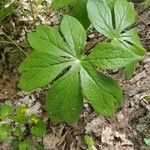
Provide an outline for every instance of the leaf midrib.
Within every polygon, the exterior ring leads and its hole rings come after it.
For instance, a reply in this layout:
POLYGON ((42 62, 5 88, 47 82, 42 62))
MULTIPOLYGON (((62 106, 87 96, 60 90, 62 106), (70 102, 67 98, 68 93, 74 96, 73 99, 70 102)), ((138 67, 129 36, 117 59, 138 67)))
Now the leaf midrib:
MULTIPOLYGON (((82 67, 86 72, 92 80, 92 82, 93 80, 95 84, 96 82, 96 84, 100 89, 102 91, 107 94, 108 94, 114 99, 113 97, 115 96, 111 96, 113 95, 109 92, 108 91, 104 91, 100 85, 94 80, 93 76, 91 76, 88 72, 83 66, 82 64, 82 67)), ((106 102, 105 104, 107 105, 106 102)), ((117 99, 117 101, 118 101, 118 100, 117 99)), ((105 101, 104 100, 104 102, 105 102, 105 101)))

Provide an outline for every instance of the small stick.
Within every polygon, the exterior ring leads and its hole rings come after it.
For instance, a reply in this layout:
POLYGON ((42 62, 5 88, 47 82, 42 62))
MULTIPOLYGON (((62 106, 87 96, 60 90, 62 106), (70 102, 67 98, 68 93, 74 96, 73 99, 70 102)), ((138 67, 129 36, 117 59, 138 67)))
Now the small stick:
POLYGON ((29 0, 30 3, 31 13, 33 20, 35 28, 36 26, 36 24, 34 12, 32 2, 32 0, 29 0))
POLYGON ((26 52, 15 42, 9 37, 6 33, 2 32, 3 35, 8 38, 11 42, 5 41, 0 41, 0 42, 4 42, 7 43, 5 42, 13 44, 23 53, 27 56, 26 52))

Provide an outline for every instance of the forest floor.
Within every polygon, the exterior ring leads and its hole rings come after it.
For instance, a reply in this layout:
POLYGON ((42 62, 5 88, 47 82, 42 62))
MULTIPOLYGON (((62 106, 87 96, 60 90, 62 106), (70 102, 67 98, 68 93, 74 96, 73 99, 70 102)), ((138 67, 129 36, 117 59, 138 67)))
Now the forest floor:
MULTIPOLYGON (((130 81, 125 81, 123 75, 122 71, 108 72, 109 75, 118 80, 122 85, 124 93, 124 101, 122 107, 119 109, 114 118, 105 118, 95 113, 86 101, 84 105, 84 111, 75 126, 70 127, 62 123, 56 127, 49 122, 46 134, 43 139, 39 139, 43 144, 45 149, 52 150, 83 150, 87 148, 84 141, 84 135, 88 135, 93 138, 95 145, 95 149, 100 150, 149 150, 149 149, 144 142, 144 138, 150 137, 150 53, 148 52, 144 60, 140 62, 133 77, 130 81)), ((14 46, 16 45, 6 44, 0 44, 0 103, 10 103, 15 106, 17 105, 24 104, 34 113, 45 117, 43 110, 43 106, 45 95, 47 88, 41 89, 31 93, 24 92, 17 88, 17 84, 19 77, 17 69, 19 65, 26 56, 14 46)), ((30 13, 30 4, 25 0, 23 0, 19 7, 19 14, 18 10, 5 20, 3 24, 5 33, 21 47, 25 51, 29 53, 31 49, 26 39, 27 33, 34 30, 35 25, 31 14, 30 13)), ((140 39, 147 51, 150 51, 150 8, 145 9, 142 5, 137 5, 136 9, 139 15, 137 21, 134 25, 138 28, 140 39)), ((55 13, 45 7, 33 5, 34 7, 34 17, 37 25, 41 23, 53 26, 59 26, 59 17, 61 12, 55 13)), ((94 31, 91 31, 88 36, 88 46, 91 46, 97 42, 103 40, 103 36, 94 31)), ((1 144, 0 150, 9 150, 9 140, 1 144)), ((1 36, 5 41, 8 40, 5 36, 1 36)))

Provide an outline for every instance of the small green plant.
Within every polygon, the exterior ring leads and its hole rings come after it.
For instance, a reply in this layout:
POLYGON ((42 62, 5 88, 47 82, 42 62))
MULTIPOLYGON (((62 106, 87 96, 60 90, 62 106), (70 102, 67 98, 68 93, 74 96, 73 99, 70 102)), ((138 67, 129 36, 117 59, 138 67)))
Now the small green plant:
POLYGON ((5 1, 1 1, 0 4, 0 23, 8 16, 11 14, 16 6, 15 7, 15 3, 11 3, 7 0, 3 0, 5 1))
POLYGON ((150 130, 148 129, 150 129, 148 123, 147 125, 145 124, 137 124, 135 127, 139 134, 141 134, 141 137, 145 137, 143 139, 144 143, 148 146, 150 146, 150 139, 149 134, 150 130))
POLYGON ((42 121, 43 120, 39 117, 35 115, 31 115, 27 114, 27 108, 24 106, 17 106, 17 108, 15 109, 10 105, 2 105, 0 108, 0 134, 0 141, 2 142, 6 141, 11 135, 13 138, 11 142, 11 145, 14 150, 28 150, 34 148, 41 147, 41 145, 32 141, 31 137, 29 136, 30 135, 34 136, 36 137, 34 138, 42 138, 46 131, 46 123, 42 121), (4 123, 8 118, 11 120, 9 124, 4 123), (28 128, 29 131, 25 130, 25 126, 28 126, 29 130, 28 128), (26 136, 26 132, 28 132, 29 135, 26 136), (2 120, 2 124, 1 122, 2 120))
POLYGON ((93 138, 87 135, 84 136, 85 142, 86 143, 88 148, 86 149, 89 150, 96 150, 96 147, 95 147, 93 138))
POLYGON ((150 137, 145 137, 144 140, 145 144, 149 147, 150 147, 150 137))
POLYGON ((52 86, 48 92, 46 100, 46 109, 49 114, 51 119, 54 123, 65 122, 70 125, 75 122, 82 111, 83 103, 83 97, 85 97, 91 104, 94 107, 95 111, 105 116, 112 116, 120 105, 122 100, 122 91, 120 87, 117 82, 110 78, 104 75, 96 69, 98 67, 104 69, 116 69, 121 68, 135 61, 138 61, 142 59, 142 57, 125 48, 119 45, 119 41, 114 43, 104 43, 98 44, 93 48, 88 56, 84 54, 84 49, 86 42, 86 32, 80 22, 71 16, 65 15, 61 23, 60 27, 61 35, 57 29, 44 25, 39 25, 36 32, 30 33, 28 35, 28 40, 30 44, 35 50, 32 54, 27 57, 22 63, 19 68, 19 71, 22 75, 19 83, 19 87, 27 91, 31 91, 44 86, 49 83, 53 81, 54 82, 52 86), (63 35, 64 39, 60 36, 63 35))

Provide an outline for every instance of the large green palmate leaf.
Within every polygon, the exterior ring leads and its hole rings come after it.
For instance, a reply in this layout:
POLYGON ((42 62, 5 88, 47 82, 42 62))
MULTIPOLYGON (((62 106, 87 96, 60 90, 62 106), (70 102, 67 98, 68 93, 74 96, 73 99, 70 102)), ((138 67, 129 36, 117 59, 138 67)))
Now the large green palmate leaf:
POLYGON ((135 12, 133 6, 126 0, 107 1, 105 0, 88 0, 87 7, 89 18, 92 24, 96 29, 98 31, 103 34, 107 37, 111 39, 116 38, 118 38, 121 33, 121 31, 133 23, 134 23, 135 19, 135 12), (110 7, 112 7, 113 3, 114 5, 114 15, 110 7))
POLYGON ((62 21, 60 28, 60 29, 66 40, 68 44, 71 49, 72 53, 75 57, 80 57, 82 54, 85 46, 86 40, 86 33, 83 27, 75 18, 71 18, 67 16, 65 16, 62 21))
POLYGON ((93 50, 93 52, 89 55, 87 59, 93 64, 97 66, 98 67, 105 69, 113 69, 122 68, 124 66, 128 65, 128 64, 138 60, 140 60, 143 58, 140 56, 136 55, 132 52, 122 47, 115 44, 107 43, 100 43, 102 44, 97 44, 93 50))
POLYGON ((29 34, 28 38, 30 45, 36 50, 26 58, 21 64, 19 68, 19 71, 22 75, 19 83, 19 87, 27 91, 31 91, 43 86, 53 81, 52 87, 49 90, 47 95, 45 107, 52 121, 55 123, 65 122, 70 125, 75 122, 82 111, 83 101, 83 95, 85 96, 94 108, 96 112, 103 114, 101 115, 109 116, 114 115, 115 111, 121 103, 122 98, 122 94, 121 89, 117 82, 106 76, 96 71, 96 66, 107 69, 111 69, 123 67, 128 64, 141 59, 141 57, 127 50, 125 46, 124 47, 117 44, 109 43, 102 44, 95 47, 89 56, 85 56, 84 51, 85 44, 86 40, 86 33, 82 25, 74 18, 70 16, 66 15, 63 19, 60 25, 60 31, 64 37, 63 39, 60 33, 55 29, 47 26, 41 25, 37 27, 37 31, 29 34))
POLYGON ((38 31, 34 32, 28 34, 28 40, 33 49, 43 52, 49 53, 49 54, 53 55, 66 56, 70 56, 71 54, 71 52, 69 48, 66 43, 65 43, 60 35, 60 34, 57 29, 50 27, 46 25, 39 25, 38 27, 37 25, 37 30, 38 31))
POLYGON ((115 113, 116 109, 119 105, 120 106, 122 98, 122 92, 120 87, 117 82, 111 79, 111 78, 104 75, 103 74, 96 71, 91 64, 88 63, 83 61, 82 66, 80 73, 81 77, 81 82, 83 93, 92 105, 94 107, 95 111, 101 114, 106 116, 110 116, 115 113))
MULTIPOLYGON (((142 46, 139 39, 136 29, 132 29, 128 31, 124 30, 133 23, 134 23, 136 14, 134 9, 131 3, 130 3, 126 0, 108 0, 107 4, 105 0, 98 0, 92 1, 94 0, 88 0, 87 9, 90 21, 96 29, 98 31, 103 34, 110 39, 120 41, 121 43, 120 44, 125 48, 132 50, 135 54, 140 56, 144 56, 146 52, 144 48, 142 46)), ((135 61, 130 64, 128 64, 125 68, 125 75, 126 79, 130 79, 132 76, 138 61, 135 61)))
POLYGON ((140 41, 137 30, 138 29, 134 28, 121 34, 119 38, 118 38, 120 42, 124 44, 126 47, 130 49, 130 48, 133 49, 134 53, 138 55, 143 56, 145 55, 146 51, 143 47, 140 41))
POLYGON ((87 6, 88 14, 90 20, 92 24, 96 29, 98 31, 103 34, 107 37, 112 38, 115 36, 112 19, 112 16, 111 11, 106 0, 88 0, 87 6))
POLYGON ((114 5, 117 0, 107 0, 108 4, 111 9, 111 11, 114 7, 114 5))
POLYGON ((67 67, 69 62, 63 58, 50 55, 50 54, 39 52, 35 52, 32 54, 24 60, 24 62, 20 65, 19 70, 19 72, 23 74, 19 83, 19 87, 20 87, 25 90, 29 90, 30 91, 40 87, 42 87, 44 86, 51 81, 56 78, 56 77, 61 71, 67 67))
POLYGON ((88 28, 90 24, 88 17, 86 8, 87 0, 53 0, 51 6, 51 8, 56 9, 62 8, 69 5, 70 7, 71 5, 71 15, 79 20, 85 28, 88 28))
POLYGON ((133 74, 134 73, 138 63, 138 61, 136 61, 131 63, 127 65, 126 65, 124 70, 125 78, 126 80, 130 80, 132 78, 133 74))
POLYGON ((76 121, 78 117, 82 111, 82 107, 83 103, 81 90, 78 72, 78 67, 76 68, 77 67, 73 68, 68 72, 61 78, 55 82, 53 86, 49 91, 47 96, 46 105, 46 110, 49 112, 50 116, 50 117, 54 123, 57 123, 65 121, 66 123, 71 124, 76 121))
POLYGON ((121 31, 127 27, 135 22, 135 18, 136 14, 134 8, 131 3, 130 3, 126 0, 117 0, 114 5, 114 9, 115 21, 115 31, 116 29, 117 33, 121 33, 121 31))
MULTIPOLYGON (((137 31, 136 29, 132 29, 128 31, 124 33, 123 33, 119 39, 119 41, 113 40, 112 43, 117 43, 115 44, 119 45, 127 50, 130 50, 131 51, 137 55, 140 55, 138 56, 143 57, 145 55, 146 51, 142 46, 140 40, 138 36, 137 31)), ((130 63, 126 66, 125 67, 124 71, 125 77, 126 80, 130 80, 132 77, 138 63, 138 61, 133 61, 135 62, 130 63)))

